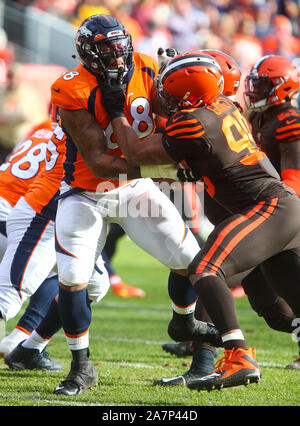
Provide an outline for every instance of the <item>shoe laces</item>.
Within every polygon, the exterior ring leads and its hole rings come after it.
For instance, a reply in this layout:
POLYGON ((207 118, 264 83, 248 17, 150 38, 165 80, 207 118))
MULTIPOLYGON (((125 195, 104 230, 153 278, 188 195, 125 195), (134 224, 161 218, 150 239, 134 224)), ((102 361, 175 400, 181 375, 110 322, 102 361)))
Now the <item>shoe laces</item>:
MULTIPOLYGON (((217 361, 214 365, 214 368, 216 372, 221 372, 224 370, 226 370, 226 366, 232 362, 236 351, 235 349, 230 349, 232 350, 224 350, 224 356, 217 361)), ((256 354, 256 350, 255 348, 251 348, 252 354, 253 359, 255 360, 256 354)))
POLYGON ((215 362, 213 366, 216 372, 221 372, 225 369, 225 365, 228 364, 232 357, 234 350, 234 349, 230 350, 225 350, 224 352, 224 356, 219 359, 219 360, 215 362))

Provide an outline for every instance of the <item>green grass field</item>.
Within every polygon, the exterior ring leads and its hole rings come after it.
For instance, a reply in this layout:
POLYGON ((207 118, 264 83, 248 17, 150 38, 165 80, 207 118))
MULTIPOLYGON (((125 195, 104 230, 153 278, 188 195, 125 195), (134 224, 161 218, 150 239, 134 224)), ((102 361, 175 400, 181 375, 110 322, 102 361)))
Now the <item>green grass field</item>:
MULTIPOLYGON (((194 391, 181 387, 166 388, 151 386, 154 379, 182 374, 189 368, 191 358, 178 358, 162 351, 161 345, 169 340, 167 333, 167 327, 171 314, 170 303, 167 292, 167 284, 168 270, 138 248, 126 236, 119 244, 119 248, 113 264, 127 283, 144 289, 148 295, 143 299, 122 299, 114 296, 110 290, 103 301, 93 306, 93 318, 90 333, 90 342, 91 358, 99 372, 99 386, 74 397, 59 397, 53 394, 54 389, 65 377, 69 370, 71 357, 62 330, 57 334, 48 348, 50 356, 63 364, 63 372, 15 371, 9 370, 4 361, 0 359, 0 406, 113 406, 176 407, 227 406, 300 406, 300 371, 285 370, 284 366, 293 360, 297 353, 297 346, 289 335, 273 331, 253 312, 246 298, 235 299, 240 322, 248 344, 256 347, 258 360, 262 367, 263 378, 260 383, 207 393, 194 391)), ((9 332, 16 323, 16 318, 5 324, 9 332)))

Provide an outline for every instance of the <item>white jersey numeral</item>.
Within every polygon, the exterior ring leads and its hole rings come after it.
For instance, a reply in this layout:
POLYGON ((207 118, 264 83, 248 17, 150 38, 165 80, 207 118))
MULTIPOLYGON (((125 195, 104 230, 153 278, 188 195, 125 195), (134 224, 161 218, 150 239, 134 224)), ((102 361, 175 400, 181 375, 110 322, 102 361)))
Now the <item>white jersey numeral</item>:
MULTIPOLYGON (((131 102, 130 109, 130 113, 133 120, 132 127, 135 131, 140 139, 144 138, 152 133, 154 127, 149 100, 143 97, 137 97, 131 102)), ((108 143, 107 145, 108 149, 115 149, 118 147, 118 143, 115 142, 114 137, 111 121, 105 130, 108 143)))

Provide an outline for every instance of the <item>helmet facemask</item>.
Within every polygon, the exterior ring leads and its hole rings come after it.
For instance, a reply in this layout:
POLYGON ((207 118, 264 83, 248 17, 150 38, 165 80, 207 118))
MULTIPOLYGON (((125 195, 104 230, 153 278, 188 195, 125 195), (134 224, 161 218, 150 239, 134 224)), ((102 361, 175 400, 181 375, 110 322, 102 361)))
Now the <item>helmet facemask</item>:
MULTIPOLYGON (((272 81, 269 77, 261 77, 250 75, 245 78, 245 89, 244 96, 246 105, 249 109, 253 109, 258 111, 262 111, 268 108, 273 102, 270 101, 270 97, 272 100, 272 94, 274 93, 275 87, 272 81)), ((274 98, 274 102, 276 101, 274 98)))
POLYGON ((79 54, 85 65, 88 69, 94 73, 104 75, 105 78, 112 79, 117 79, 121 77, 123 78, 132 66, 133 64, 133 49, 130 35, 120 35, 113 37, 106 37, 98 41, 92 42, 82 42, 76 41, 76 46, 79 54), (119 57, 123 57, 123 66, 117 66, 117 60, 119 57))
MULTIPOLYGON (((157 79, 158 97, 159 101, 164 109, 166 110, 169 115, 171 115, 175 114, 178 110, 192 106, 190 102, 183 98, 177 97, 163 90, 163 85, 160 78, 160 75, 158 75, 157 79)), ((187 92, 186 97, 190 94, 187 92)))

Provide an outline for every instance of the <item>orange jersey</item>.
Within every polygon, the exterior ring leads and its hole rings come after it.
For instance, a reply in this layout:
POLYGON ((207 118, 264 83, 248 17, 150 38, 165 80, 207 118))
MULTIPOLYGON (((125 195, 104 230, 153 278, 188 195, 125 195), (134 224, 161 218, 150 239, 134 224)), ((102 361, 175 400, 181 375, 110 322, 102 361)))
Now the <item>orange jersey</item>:
MULTIPOLYGON (((102 105, 101 100, 101 95, 95 74, 94 75, 81 65, 71 71, 65 73, 58 79, 53 84, 51 88, 51 102, 55 105, 62 108, 70 110, 78 110, 83 109, 89 111, 104 130, 108 141, 108 154, 114 156, 123 157, 122 153, 117 143, 115 143, 110 119, 102 105)), ((153 59, 140 53, 134 52, 134 66, 125 76, 124 81, 128 81, 126 102, 124 112, 129 122, 138 135, 141 140, 155 131, 155 124, 150 100, 154 81, 158 72, 158 65, 153 59)), ((112 182, 114 187, 118 187, 120 183, 116 180, 100 179, 93 175, 82 158, 70 136, 65 135, 66 151, 66 157, 64 165, 65 174, 64 179, 69 185, 93 192, 97 191, 97 186, 102 182, 112 182)), ((52 141, 56 142, 55 134, 52 141)))
POLYGON ((58 125, 54 132, 58 136, 56 144, 51 138, 47 144, 45 166, 30 186, 24 197, 28 203, 36 212, 45 216, 52 220, 56 219, 55 218, 57 206, 57 197, 59 194, 59 190, 63 173, 63 164, 65 157, 65 144, 63 139, 60 140, 58 134, 61 129, 58 125))
POLYGON ((13 207, 17 202, 20 197, 26 193, 29 187, 43 168, 45 167, 45 158, 47 146, 52 134, 51 122, 44 122, 42 128, 34 129, 34 132, 25 140, 19 143, 15 149, 4 163, 0 167, 0 196, 6 200, 13 207))

